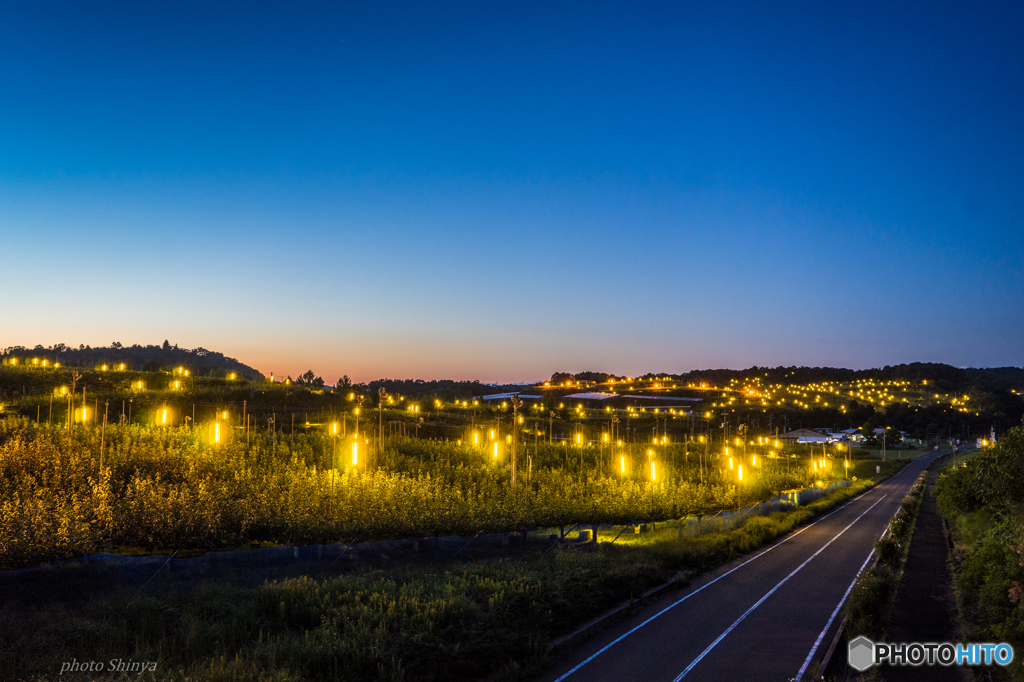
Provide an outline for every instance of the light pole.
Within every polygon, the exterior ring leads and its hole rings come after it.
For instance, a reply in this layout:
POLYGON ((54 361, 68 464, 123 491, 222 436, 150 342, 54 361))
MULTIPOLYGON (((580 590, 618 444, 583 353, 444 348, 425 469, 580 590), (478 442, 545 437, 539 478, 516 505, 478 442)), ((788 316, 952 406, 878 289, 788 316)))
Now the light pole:
POLYGON ((329 509, 329 513, 333 514, 334 484, 336 464, 337 439, 338 429, 338 425, 335 421, 332 425, 332 453, 331 476, 331 495, 329 509))

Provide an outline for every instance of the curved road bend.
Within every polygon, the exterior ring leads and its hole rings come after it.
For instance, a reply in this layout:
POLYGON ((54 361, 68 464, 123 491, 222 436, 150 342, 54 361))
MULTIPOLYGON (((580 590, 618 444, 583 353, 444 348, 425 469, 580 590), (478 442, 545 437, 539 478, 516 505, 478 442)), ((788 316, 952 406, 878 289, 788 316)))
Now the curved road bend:
POLYGON ((549 682, 620 682, 626 680, 665 682, 712 680, 754 682, 761 680, 779 682, 799 676, 808 680, 812 671, 800 671, 807 660, 819 660, 831 641, 832 632, 824 633, 833 616, 831 631, 836 627, 837 609, 859 571, 873 553, 873 547, 922 470, 946 450, 917 458, 888 480, 772 544, 698 577, 681 593, 676 593, 614 626, 557 659, 539 679, 549 682))

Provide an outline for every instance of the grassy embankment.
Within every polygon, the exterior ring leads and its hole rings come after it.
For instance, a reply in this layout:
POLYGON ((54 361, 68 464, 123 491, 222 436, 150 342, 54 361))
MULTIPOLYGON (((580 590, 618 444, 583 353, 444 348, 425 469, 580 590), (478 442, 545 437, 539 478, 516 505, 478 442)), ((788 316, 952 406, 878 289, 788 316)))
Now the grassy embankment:
MULTIPOLYGON (((996 446, 985 450, 943 472, 937 486, 937 503, 953 542, 952 561, 957 604, 964 642, 1008 642, 1018 652, 1024 652, 1024 551, 1024 487, 1020 484, 1024 475, 1024 427, 1017 427, 1006 432, 996 446)), ((992 667, 993 678, 1024 680, 1024 668, 1017 659, 1007 668, 992 667)))
MULTIPOLYGON (((680 570, 698 570, 719 564, 770 541, 875 484, 874 463, 864 462, 856 483, 801 509, 749 519, 742 528, 678 541, 672 530, 622 538, 616 543, 574 545, 547 553, 533 553, 511 559, 478 559, 438 566, 402 567, 350 575, 289 578, 252 587, 227 579, 158 591, 159 581, 139 596, 135 587, 81 603, 55 603, 40 596, 29 603, 9 603, 0 609, 0 638, 5 678, 76 679, 58 675, 62 661, 126 659, 158 661, 158 671, 136 679, 221 680, 407 679, 412 680, 474 679, 500 670, 513 679, 540 669, 549 640, 613 605, 669 579, 680 570)), ((891 475, 900 465, 889 462, 883 475, 891 475)))

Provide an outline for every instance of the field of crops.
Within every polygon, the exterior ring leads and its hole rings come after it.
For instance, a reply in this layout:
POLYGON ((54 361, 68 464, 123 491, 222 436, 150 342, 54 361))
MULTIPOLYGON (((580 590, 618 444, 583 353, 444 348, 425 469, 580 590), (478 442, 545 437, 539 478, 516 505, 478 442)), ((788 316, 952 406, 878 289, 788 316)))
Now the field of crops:
POLYGON ((635 519, 658 519, 740 506, 783 490, 807 485, 826 477, 807 462, 760 460, 740 482, 721 456, 697 456, 685 445, 637 446, 606 450, 544 444, 522 445, 518 488, 512 491, 507 457, 494 457, 489 449, 447 441, 407 438, 384 439, 378 452, 372 441, 360 444, 367 451, 352 465, 352 439, 333 438, 323 429, 292 436, 264 432, 213 444, 205 430, 138 426, 57 427, 12 417, 0 421, 0 562, 5 568, 108 551, 201 550, 269 544, 298 544, 499 531, 588 523, 626 522, 635 519), (650 480, 650 460, 658 464, 656 480, 650 480), (366 467, 366 454, 372 454, 373 468, 366 467))

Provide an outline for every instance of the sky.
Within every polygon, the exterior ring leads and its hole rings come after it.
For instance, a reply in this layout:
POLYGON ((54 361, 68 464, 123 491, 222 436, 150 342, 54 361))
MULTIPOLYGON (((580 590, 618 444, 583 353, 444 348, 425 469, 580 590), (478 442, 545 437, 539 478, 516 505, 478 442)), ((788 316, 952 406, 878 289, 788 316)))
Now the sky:
POLYGON ((0 346, 162 344, 214 349, 279 377, 312 369, 331 385, 339 377, 538 381, 556 371, 681 372, 701 368, 800 365, 864 368, 919 361, 968 366, 1022 366, 1024 354, 1024 3, 688 2, 59 3, 5 2, 0 14, 0 346))

